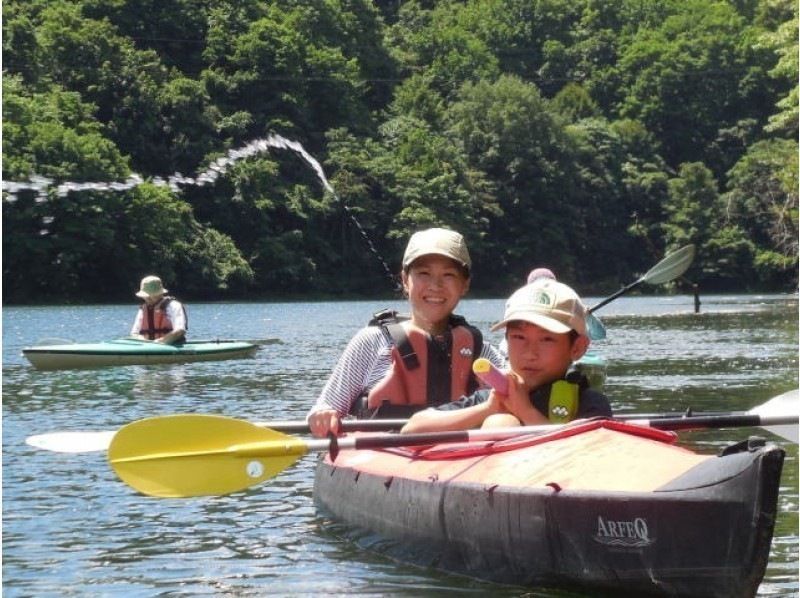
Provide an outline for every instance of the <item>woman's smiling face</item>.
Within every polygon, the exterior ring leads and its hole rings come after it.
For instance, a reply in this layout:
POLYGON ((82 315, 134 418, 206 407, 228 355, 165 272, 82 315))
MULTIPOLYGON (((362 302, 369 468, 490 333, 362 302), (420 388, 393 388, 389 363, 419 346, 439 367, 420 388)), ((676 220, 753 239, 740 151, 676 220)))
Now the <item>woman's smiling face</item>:
POLYGON ((412 322, 430 333, 440 332, 460 300, 469 289, 469 280, 463 268, 452 259, 440 255, 432 254, 423 256, 414 261, 406 272, 402 274, 403 286, 411 303, 412 322))

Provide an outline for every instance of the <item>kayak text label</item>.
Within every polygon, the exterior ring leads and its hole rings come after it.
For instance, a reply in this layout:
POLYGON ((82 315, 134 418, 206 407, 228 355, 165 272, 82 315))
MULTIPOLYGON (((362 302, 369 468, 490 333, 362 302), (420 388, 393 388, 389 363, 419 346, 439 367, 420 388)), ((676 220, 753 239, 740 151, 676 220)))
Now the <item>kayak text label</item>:
POLYGON ((611 520, 605 519, 601 516, 598 516, 597 523, 597 532, 594 537, 595 541, 605 545, 623 547, 633 547, 638 548, 648 546, 654 542, 650 537, 646 520, 642 518, 638 518, 631 520, 611 520))

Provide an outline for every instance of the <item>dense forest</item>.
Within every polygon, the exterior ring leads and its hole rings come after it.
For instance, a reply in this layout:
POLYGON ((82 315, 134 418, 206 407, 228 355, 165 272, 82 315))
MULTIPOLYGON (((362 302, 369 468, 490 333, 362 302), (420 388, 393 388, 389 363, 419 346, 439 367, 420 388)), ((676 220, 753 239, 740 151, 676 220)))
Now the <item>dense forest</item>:
POLYGON ((130 300, 141 276, 156 272, 180 297, 205 299, 373 296, 393 292, 387 269, 395 274, 409 233, 435 224, 451 227, 466 235, 474 262, 473 292, 501 296, 520 284, 530 268, 544 264, 585 293, 609 292, 634 279, 672 249, 695 242, 699 256, 681 284, 697 283, 702 291, 795 291, 798 281, 798 3, 794 0, 100 0, 7 0, 3 5, 3 298, 6 303, 130 300), (242 155, 235 151, 272 134, 297 143, 323 167, 329 186, 300 152, 268 147, 242 155))

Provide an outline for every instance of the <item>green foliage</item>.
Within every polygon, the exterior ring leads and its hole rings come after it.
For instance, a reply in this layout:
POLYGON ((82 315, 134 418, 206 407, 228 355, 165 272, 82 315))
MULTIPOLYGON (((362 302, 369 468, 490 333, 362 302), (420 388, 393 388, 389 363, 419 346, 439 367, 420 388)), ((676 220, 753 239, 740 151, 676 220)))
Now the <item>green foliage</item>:
MULTIPOLYGON (((636 33, 631 43, 621 54, 617 67, 623 95, 619 108, 620 115, 640 120, 662 140, 663 153, 668 163, 676 165, 682 161, 709 160, 705 150, 717 137, 720 130, 731 126, 746 117, 764 120, 767 115, 760 97, 770 86, 767 73, 775 61, 771 54, 755 50, 756 31, 728 4, 694 0, 682 4, 680 12, 668 16, 657 29, 643 29, 636 33)), ((722 162, 714 164, 716 173, 720 174, 732 164, 737 156, 724 156, 722 162)))
POLYGON ((752 245, 758 277, 765 283, 775 285, 778 281, 797 276, 798 256, 798 146, 795 140, 772 139, 756 142, 729 173, 729 191, 724 195, 727 202, 726 216, 728 221, 737 223, 752 245))
POLYGON ((776 30, 768 30, 761 35, 760 40, 763 46, 774 50, 778 56, 777 65, 768 73, 774 78, 785 81, 788 85, 788 92, 776 102, 778 111, 770 116, 766 130, 770 132, 777 132, 791 138, 796 138, 798 127, 798 106, 800 99, 798 82, 800 78, 798 66, 798 27, 800 23, 798 16, 798 3, 785 0, 777 0, 765 4, 770 8, 781 10, 785 13, 785 20, 778 23, 776 30))
POLYGON ((466 235, 475 263, 474 291, 505 295, 534 265, 546 265, 586 293, 611 291, 679 244, 696 242, 700 258, 689 276, 705 289, 796 289, 798 261, 797 4, 788 0, 470 0, 375 2, 369 0, 243 1, 10 0, 3 5, 3 182, 49 177, 46 191, 3 195, 3 299, 11 301, 79 300, 127 298, 140 276, 157 270, 177 293, 203 297, 390 292, 382 260, 396 273, 407 237, 418 228, 442 224, 466 235), (62 182, 122 182, 136 172, 146 181, 219 169, 214 159, 272 131, 298 141, 322 164, 336 194, 327 191, 310 165, 293 151, 272 149, 236 162, 216 179, 172 189, 147 183, 126 191, 57 191, 62 182))
POLYGON ((494 83, 482 82, 465 85, 460 94, 460 101, 453 105, 448 115, 450 129, 463 148, 472 167, 485 173, 489 180, 495 182, 495 194, 503 217, 490 220, 488 240, 484 249, 492 253, 493 272, 507 273, 517 280, 529 267, 532 260, 542 260, 571 273, 574 255, 570 241, 570 229, 576 206, 565 201, 566 169, 568 165, 568 137, 536 87, 512 76, 504 76, 494 83))
POLYGON ((115 228, 115 246, 113 262, 131 264, 131 269, 124 275, 133 283, 148 272, 157 272, 175 288, 196 296, 223 296, 229 289, 240 290, 253 278, 253 271, 229 237, 218 231, 202 226, 194 219, 192 207, 163 187, 141 185, 129 194, 115 228))
POLYGON ((570 122, 574 122, 581 119, 602 116, 599 107, 584 88, 575 83, 571 83, 564 86, 556 95, 550 104, 552 108, 570 122))

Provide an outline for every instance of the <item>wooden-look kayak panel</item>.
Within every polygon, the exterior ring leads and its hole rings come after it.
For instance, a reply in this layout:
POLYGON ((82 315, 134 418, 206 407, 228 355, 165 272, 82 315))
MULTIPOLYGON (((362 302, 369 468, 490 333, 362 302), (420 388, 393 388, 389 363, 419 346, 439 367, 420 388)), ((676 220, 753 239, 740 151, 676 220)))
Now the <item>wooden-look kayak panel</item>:
POLYGON ((551 441, 545 438, 533 445, 489 454, 458 458, 449 457, 447 451, 443 451, 443 458, 416 458, 413 452, 392 450, 374 451, 341 451, 334 464, 339 467, 351 467, 361 472, 419 480, 467 482, 515 487, 542 487, 554 485, 562 489, 635 492, 647 492, 663 486, 702 462, 713 457, 694 453, 685 449, 659 441, 600 427, 579 434, 563 437, 556 435, 551 441))

